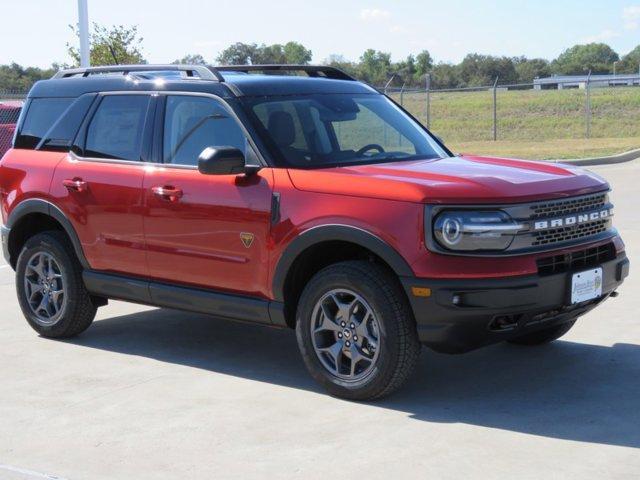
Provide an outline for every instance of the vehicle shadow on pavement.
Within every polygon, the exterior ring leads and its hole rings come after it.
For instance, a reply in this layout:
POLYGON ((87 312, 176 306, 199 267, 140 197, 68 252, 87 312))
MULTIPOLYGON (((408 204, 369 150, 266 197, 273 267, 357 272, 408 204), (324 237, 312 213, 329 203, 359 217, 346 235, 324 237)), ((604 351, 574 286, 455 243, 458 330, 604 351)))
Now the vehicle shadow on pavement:
MULTIPOLYGON (((640 448, 640 345, 617 344, 610 347, 559 341, 552 344, 535 348, 503 344, 458 356, 438 354, 424 348, 416 374, 402 390, 391 397, 374 403, 379 407, 406 412, 414 419, 428 422, 461 423, 559 439, 640 448)), ((298 352, 294 334, 290 331, 214 319, 210 317, 166 310, 151 310, 120 317, 96 321, 86 333, 69 343, 131 355, 135 355, 249 379, 323 393, 307 373, 298 352)))

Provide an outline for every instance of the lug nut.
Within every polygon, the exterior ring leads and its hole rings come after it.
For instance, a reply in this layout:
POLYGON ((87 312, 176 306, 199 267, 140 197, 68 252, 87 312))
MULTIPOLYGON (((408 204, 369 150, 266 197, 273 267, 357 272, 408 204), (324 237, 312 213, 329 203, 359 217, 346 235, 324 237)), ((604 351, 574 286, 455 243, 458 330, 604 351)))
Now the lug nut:
POLYGON ((346 327, 346 323, 344 322, 345 321, 341 322, 341 325, 343 328, 346 327))
POLYGON ((353 338, 354 341, 358 341, 358 338, 356 334, 353 338))
POLYGON ((346 343, 347 348, 348 346, 349 348, 351 344, 348 340, 346 343))
POLYGON ((351 323, 350 326, 351 329, 355 329, 355 324, 353 323, 351 323))
POLYGON ((343 335, 340 331, 338 334, 339 339, 340 338, 344 337, 343 336, 343 335))

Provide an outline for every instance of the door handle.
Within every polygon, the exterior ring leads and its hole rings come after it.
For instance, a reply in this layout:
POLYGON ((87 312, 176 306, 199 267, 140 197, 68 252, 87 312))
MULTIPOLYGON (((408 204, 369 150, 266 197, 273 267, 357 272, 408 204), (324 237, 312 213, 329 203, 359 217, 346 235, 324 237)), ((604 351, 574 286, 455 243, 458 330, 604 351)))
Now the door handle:
POLYGON ((76 178, 72 179, 68 179, 63 181, 63 185, 70 191, 79 192, 84 192, 88 189, 88 185, 86 181, 85 181, 80 178, 76 178))
POLYGON ((158 186, 152 188, 152 192, 158 197, 164 200, 173 202, 177 202, 183 196, 183 192, 181 189, 170 186, 158 186))

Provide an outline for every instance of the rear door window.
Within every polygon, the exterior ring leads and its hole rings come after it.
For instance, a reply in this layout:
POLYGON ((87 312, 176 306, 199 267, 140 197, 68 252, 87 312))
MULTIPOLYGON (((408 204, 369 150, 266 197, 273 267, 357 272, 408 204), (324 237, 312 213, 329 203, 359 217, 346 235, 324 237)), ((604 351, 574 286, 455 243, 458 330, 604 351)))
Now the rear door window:
POLYGON ((148 95, 110 95, 103 98, 94 115, 87 130, 85 148, 85 156, 91 157, 135 161, 140 161, 141 157, 145 123, 150 100, 148 95))
POLYGON ((36 98, 31 100, 23 123, 16 141, 15 147, 25 149, 33 149, 37 146, 39 142, 75 99, 76 98, 36 98))

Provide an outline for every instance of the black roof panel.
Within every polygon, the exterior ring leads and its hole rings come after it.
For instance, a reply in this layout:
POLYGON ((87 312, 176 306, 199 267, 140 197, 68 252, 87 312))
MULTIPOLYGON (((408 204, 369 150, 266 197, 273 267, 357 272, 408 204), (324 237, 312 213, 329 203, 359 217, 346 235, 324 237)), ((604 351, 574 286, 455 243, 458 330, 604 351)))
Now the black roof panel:
POLYGON ((172 74, 153 79, 147 79, 134 75, 109 74, 93 75, 85 77, 77 76, 38 81, 29 93, 29 97, 77 97, 86 93, 116 91, 179 91, 208 93, 224 97, 232 97, 237 95, 254 96, 286 95, 324 93, 378 93, 374 89, 361 82, 325 78, 288 75, 244 73, 234 72, 221 72, 225 82, 206 80, 180 78, 172 74))

